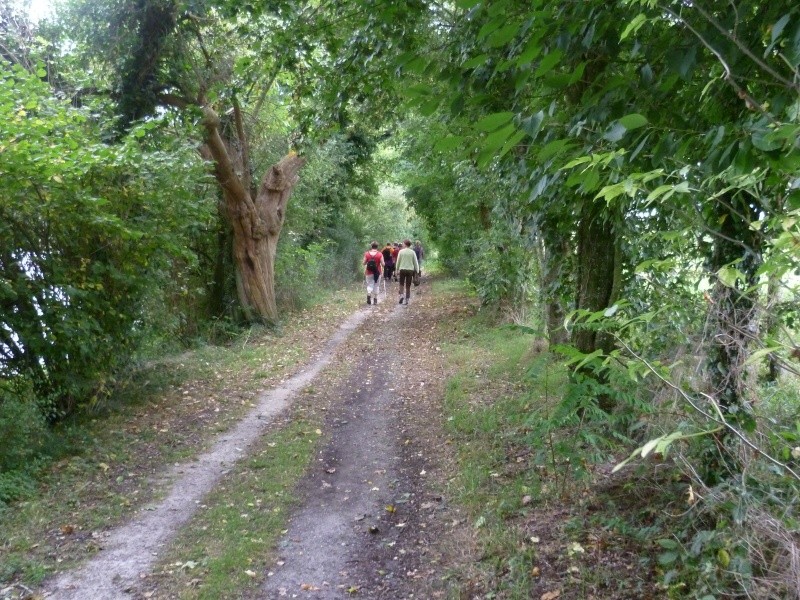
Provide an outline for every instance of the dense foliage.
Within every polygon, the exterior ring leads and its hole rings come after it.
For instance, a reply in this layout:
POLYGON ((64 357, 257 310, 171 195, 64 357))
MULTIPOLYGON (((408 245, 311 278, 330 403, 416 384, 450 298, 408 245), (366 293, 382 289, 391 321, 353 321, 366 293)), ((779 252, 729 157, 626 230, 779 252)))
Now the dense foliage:
POLYGON ((664 586, 674 595, 726 594, 731 588, 762 597, 800 594, 788 571, 799 544, 790 515, 797 496, 798 290, 800 263, 800 12, 793 4, 665 0, 554 2, 456 0, 452 2, 236 2, 149 0, 133 4, 74 0, 55 23, 41 28, 43 47, 35 50, 29 27, 3 2, 0 152, 2 163, 0 277, 3 416, 34 412, 51 418, 99 396, 119 366, 160 339, 200 336, 217 322, 249 316, 236 290, 241 281, 232 253, 231 178, 254 190, 263 173, 293 146, 308 160, 290 205, 276 260, 277 297, 286 307, 308 302, 319 284, 348 282, 366 240, 430 236, 444 266, 468 278, 486 306, 499 307, 527 333, 544 333, 570 368, 571 386, 548 428, 574 427, 597 460, 612 460, 638 446, 634 459, 677 453, 674 475, 704 498, 661 540, 664 586), (767 543, 754 523, 763 516, 775 526, 767 543))

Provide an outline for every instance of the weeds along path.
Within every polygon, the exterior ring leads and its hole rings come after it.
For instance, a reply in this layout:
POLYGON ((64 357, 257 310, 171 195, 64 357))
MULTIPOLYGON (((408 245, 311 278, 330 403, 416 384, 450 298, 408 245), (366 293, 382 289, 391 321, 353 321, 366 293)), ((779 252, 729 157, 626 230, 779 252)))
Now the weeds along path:
POLYGON ((362 309, 350 316, 309 365, 278 388, 265 392, 254 409, 232 429, 221 435, 209 451, 188 462, 176 465, 169 477, 175 481, 164 500, 143 510, 129 523, 112 531, 104 541, 102 550, 91 560, 78 570, 60 575, 46 586, 43 593, 48 598, 70 600, 107 600, 126 597, 152 565, 160 551, 193 514, 199 502, 215 485, 231 465, 247 454, 248 448, 268 426, 275 416, 288 407, 297 391, 309 384, 332 359, 334 352, 370 314, 362 309))

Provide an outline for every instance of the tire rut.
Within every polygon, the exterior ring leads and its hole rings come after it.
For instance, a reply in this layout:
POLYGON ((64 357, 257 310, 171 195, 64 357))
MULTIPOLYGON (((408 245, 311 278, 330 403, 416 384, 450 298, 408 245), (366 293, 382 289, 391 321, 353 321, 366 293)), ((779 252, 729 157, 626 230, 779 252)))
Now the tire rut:
POLYGON ((220 435, 213 443, 211 449, 188 462, 177 464, 167 475, 167 480, 174 481, 164 500, 142 508, 128 523, 109 532, 101 540, 101 550, 81 568, 58 576, 43 586, 42 596, 58 600, 105 600, 128 597, 135 590, 141 575, 147 573, 161 551, 195 512, 200 501, 216 484, 233 463, 247 456, 247 450, 278 415, 290 406, 297 392, 307 385, 331 362, 335 351, 370 313, 361 309, 349 317, 307 366, 280 386, 262 394, 256 407, 232 429, 220 435))

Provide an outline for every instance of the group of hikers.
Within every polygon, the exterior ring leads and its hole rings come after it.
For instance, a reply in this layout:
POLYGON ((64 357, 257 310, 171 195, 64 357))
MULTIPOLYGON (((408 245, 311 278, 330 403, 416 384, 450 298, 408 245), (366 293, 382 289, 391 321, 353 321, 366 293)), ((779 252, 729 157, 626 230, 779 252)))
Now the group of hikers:
POLYGON ((401 243, 397 242, 393 243, 388 242, 381 250, 377 241, 373 241, 369 250, 364 253, 363 264, 365 268, 365 281, 367 292, 367 304, 378 304, 379 285, 382 277, 386 282, 395 281, 399 283, 399 304, 409 304, 412 281, 417 286, 421 272, 421 267, 424 256, 424 251, 420 240, 416 241, 413 246, 411 240, 407 239, 401 243))

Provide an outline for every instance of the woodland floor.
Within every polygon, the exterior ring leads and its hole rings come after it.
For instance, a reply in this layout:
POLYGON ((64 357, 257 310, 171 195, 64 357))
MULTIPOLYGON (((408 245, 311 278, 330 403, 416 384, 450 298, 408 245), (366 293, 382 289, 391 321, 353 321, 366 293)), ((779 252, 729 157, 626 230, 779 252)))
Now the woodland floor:
MULTIPOLYGON (((150 481, 165 488, 120 525, 95 532, 57 531, 52 534, 62 539, 82 535, 91 546, 92 558, 48 580, 27 598, 106 600, 125 597, 133 600, 201 597, 202 580, 171 566, 182 532, 193 527, 193 515, 205 505, 207 496, 224 491, 227 480, 254 456, 264 435, 289 427, 299 417, 313 424, 314 455, 294 491, 298 496, 275 547, 249 573, 251 584, 226 596, 245 599, 312 598, 434 599, 439 598, 642 598, 650 595, 560 593, 562 581, 575 577, 566 563, 557 568, 565 542, 560 531, 572 508, 552 505, 520 526, 544 541, 538 564, 547 572, 524 596, 495 594, 475 566, 483 557, 472 518, 451 502, 447 487, 457 468, 453 445, 446 432, 442 401, 448 374, 442 347, 459 339, 461 323, 478 309, 472 300, 436 294, 436 281, 426 280, 408 305, 398 305, 393 290, 376 306, 363 306, 341 321, 338 330, 319 331, 311 337, 317 352, 288 379, 256 382, 268 388, 253 394, 247 382, 239 382, 252 407, 216 439, 191 441, 199 454, 162 473, 150 472, 150 481)), ((172 403, 169 418, 173 427, 203 419, 195 403, 172 403)), ((636 556, 632 553, 613 566, 620 577, 636 568, 636 556)), ((219 391, 195 386, 191 398, 214 397, 219 391)), ((140 423, 128 423, 133 429, 150 427, 153 413, 142 412, 140 423)), ((148 457, 141 456, 142 471, 147 472, 148 457)), ((194 429, 186 434, 190 438, 203 435, 194 429)), ((309 345, 308 334, 298 344, 309 345)))

